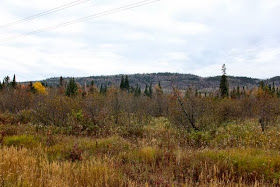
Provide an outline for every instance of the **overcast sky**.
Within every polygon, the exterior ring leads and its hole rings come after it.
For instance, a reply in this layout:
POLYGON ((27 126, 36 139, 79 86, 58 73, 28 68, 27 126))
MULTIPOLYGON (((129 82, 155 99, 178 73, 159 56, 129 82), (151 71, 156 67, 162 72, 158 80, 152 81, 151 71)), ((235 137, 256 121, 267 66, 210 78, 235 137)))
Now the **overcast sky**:
MULTIPOLYGON (((141 7, 106 16, 54 30, 50 30, 45 32, 4 42, 1 41, 8 37, 48 27, 136 2, 138 0, 91 0, 79 5, 30 21, 0 29, 0 79, 7 75, 11 76, 15 73, 19 81, 38 80, 56 76, 84 76, 139 73, 164 72, 190 73, 202 76, 211 76, 220 75, 222 65, 226 63, 228 75, 267 78, 280 75, 280 0, 163 0, 141 7)), ((0 0, 0 25, 15 21, 65 4, 75 0, 0 0)))

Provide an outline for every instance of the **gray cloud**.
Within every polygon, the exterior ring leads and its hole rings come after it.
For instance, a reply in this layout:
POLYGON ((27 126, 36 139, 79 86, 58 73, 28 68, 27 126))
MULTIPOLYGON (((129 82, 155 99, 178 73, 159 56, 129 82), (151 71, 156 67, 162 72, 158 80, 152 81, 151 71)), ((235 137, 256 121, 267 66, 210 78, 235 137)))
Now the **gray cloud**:
MULTIPOLYGON (((9 75, 16 74, 19 80, 36 80, 56 76, 82 76, 127 73, 166 72, 194 73, 203 76, 211 76, 220 74, 221 64, 226 63, 228 67, 228 74, 262 78, 266 78, 279 75, 280 65, 280 26, 276 21, 280 14, 280 0, 250 0, 246 1, 240 0, 198 0, 194 1, 188 0, 163 0, 157 3, 70 26, 7 42, 0 45, 0 78, 9 75)), ((0 38, 23 33, 49 26, 131 3, 129 0, 107 0, 90 2, 42 18, 4 29, 0 29, 0 38)), ((2 0, 0 8, 0 25, 18 19, 70 2, 66 0, 58 2, 53 0, 47 1, 32 0, 28 1, 16 0, 2 0)))

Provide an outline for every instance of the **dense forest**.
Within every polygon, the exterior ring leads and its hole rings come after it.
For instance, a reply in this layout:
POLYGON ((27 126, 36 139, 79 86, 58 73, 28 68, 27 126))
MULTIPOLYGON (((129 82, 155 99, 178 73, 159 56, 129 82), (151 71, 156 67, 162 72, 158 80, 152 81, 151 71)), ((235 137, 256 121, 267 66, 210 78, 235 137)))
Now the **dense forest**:
POLYGON ((7 76, 0 85, 0 182, 2 186, 238 186, 276 186, 280 184, 280 141, 279 137, 280 127, 280 97, 279 78, 274 78, 268 81, 263 81, 255 79, 228 77, 224 69, 222 76, 210 78, 203 78, 190 75, 172 74, 156 74, 104 77, 105 82, 100 81, 101 77, 97 78, 91 78, 83 79, 65 78, 61 77, 52 84, 53 79, 40 82, 18 83, 15 75, 12 80, 7 76), (202 86, 210 81, 214 84, 207 85, 207 90, 202 86), (189 84, 184 82, 184 78, 194 81, 189 84))
MULTIPOLYGON (((217 90, 219 86, 221 76, 209 77, 201 77, 194 75, 190 74, 168 73, 153 73, 149 74, 134 74, 128 75, 129 81, 131 86, 135 86, 138 84, 143 91, 145 89, 145 85, 156 85, 160 81, 162 88, 166 93, 172 90, 172 85, 181 90, 185 90, 192 86, 193 89, 197 89, 202 92, 207 92, 217 90)), ((278 86, 280 86, 280 77, 274 77, 269 79, 263 80, 254 78, 244 77, 240 77, 228 76, 228 79, 230 87, 238 87, 236 86, 245 87, 251 89, 258 86, 262 80, 268 85, 272 85, 273 83, 278 86)), ((113 86, 117 86, 120 84, 122 75, 115 75, 113 76, 102 76, 80 77, 75 79, 77 83, 83 86, 86 84, 89 85, 93 81, 98 88, 102 85, 113 86)), ((47 84, 54 87, 59 85, 60 78, 58 77, 48 79, 39 81, 47 84)), ((65 77, 64 80, 69 81, 70 77, 65 77)), ((28 82, 24 83, 28 85, 28 82)))

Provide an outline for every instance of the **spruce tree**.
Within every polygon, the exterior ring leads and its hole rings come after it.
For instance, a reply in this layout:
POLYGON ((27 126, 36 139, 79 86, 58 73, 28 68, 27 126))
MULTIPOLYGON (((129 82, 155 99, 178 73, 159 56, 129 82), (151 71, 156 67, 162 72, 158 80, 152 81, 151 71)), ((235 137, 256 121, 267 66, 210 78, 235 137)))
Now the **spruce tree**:
POLYGON ((105 94, 107 91, 107 86, 102 84, 101 85, 100 90, 100 94, 105 94))
POLYGON ((62 87, 63 87, 64 81, 63 77, 61 75, 59 82, 59 86, 62 87))
POLYGON ((158 86, 160 93, 163 93, 162 86, 161 88, 161 83, 159 81, 158 86))
POLYGON ((130 87, 128 77, 126 74, 124 84, 124 88, 125 90, 129 90, 130 87))
POLYGON ((12 88, 14 88, 14 90, 17 86, 16 78, 15 74, 14 74, 12 83, 11 84, 12 88))
POLYGON ((68 85, 67 83, 66 94, 69 98, 70 97, 76 96, 78 93, 78 88, 74 78, 70 78, 68 85))
POLYGON ((137 95, 140 96, 141 94, 141 87, 139 86, 137 91, 137 95))
POLYGON ((222 70, 223 74, 220 81, 220 94, 222 98, 228 97, 229 95, 229 89, 226 73, 226 68, 225 63, 222 67, 222 70))
POLYGON ((134 91, 134 96, 140 96, 141 94, 141 89, 137 83, 135 90, 134 91))
POLYGON ((7 87, 10 85, 10 78, 11 77, 7 76, 5 77, 4 78, 3 82, 6 88, 7 87))
POLYGON ((124 89, 125 85, 124 87, 125 81, 124 82, 124 77, 123 74, 121 78, 120 89, 123 90, 124 90, 124 89))
POLYGON ((92 80, 90 84, 90 89, 88 90, 92 93, 93 93, 95 89, 94 88, 94 81, 92 80))
POLYGON ((144 91, 144 95, 147 96, 149 95, 148 90, 148 86, 147 83, 144 91))

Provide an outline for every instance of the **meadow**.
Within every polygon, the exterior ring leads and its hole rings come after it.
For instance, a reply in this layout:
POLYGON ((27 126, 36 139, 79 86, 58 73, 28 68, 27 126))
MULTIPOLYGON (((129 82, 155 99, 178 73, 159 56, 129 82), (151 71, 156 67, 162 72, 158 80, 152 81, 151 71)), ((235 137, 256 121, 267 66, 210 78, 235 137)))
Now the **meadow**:
POLYGON ((241 186, 280 186, 280 128, 279 124, 280 102, 277 95, 265 89, 246 90, 238 95, 225 98, 220 98, 213 93, 206 95, 198 95, 193 91, 189 90, 185 93, 175 90, 170 94, 164 94, 158 86, 153 88, 153 93, 149 96, 109 87, 106 91, 99 92, 95 87, 84 93, 81 86, 75 96, 66 96, 63 88, 48 88, 42 93, 34 88, 22 87, 3 89, 0 93, 0 186, 6 187, 15 186, 115 186, 241 186))

